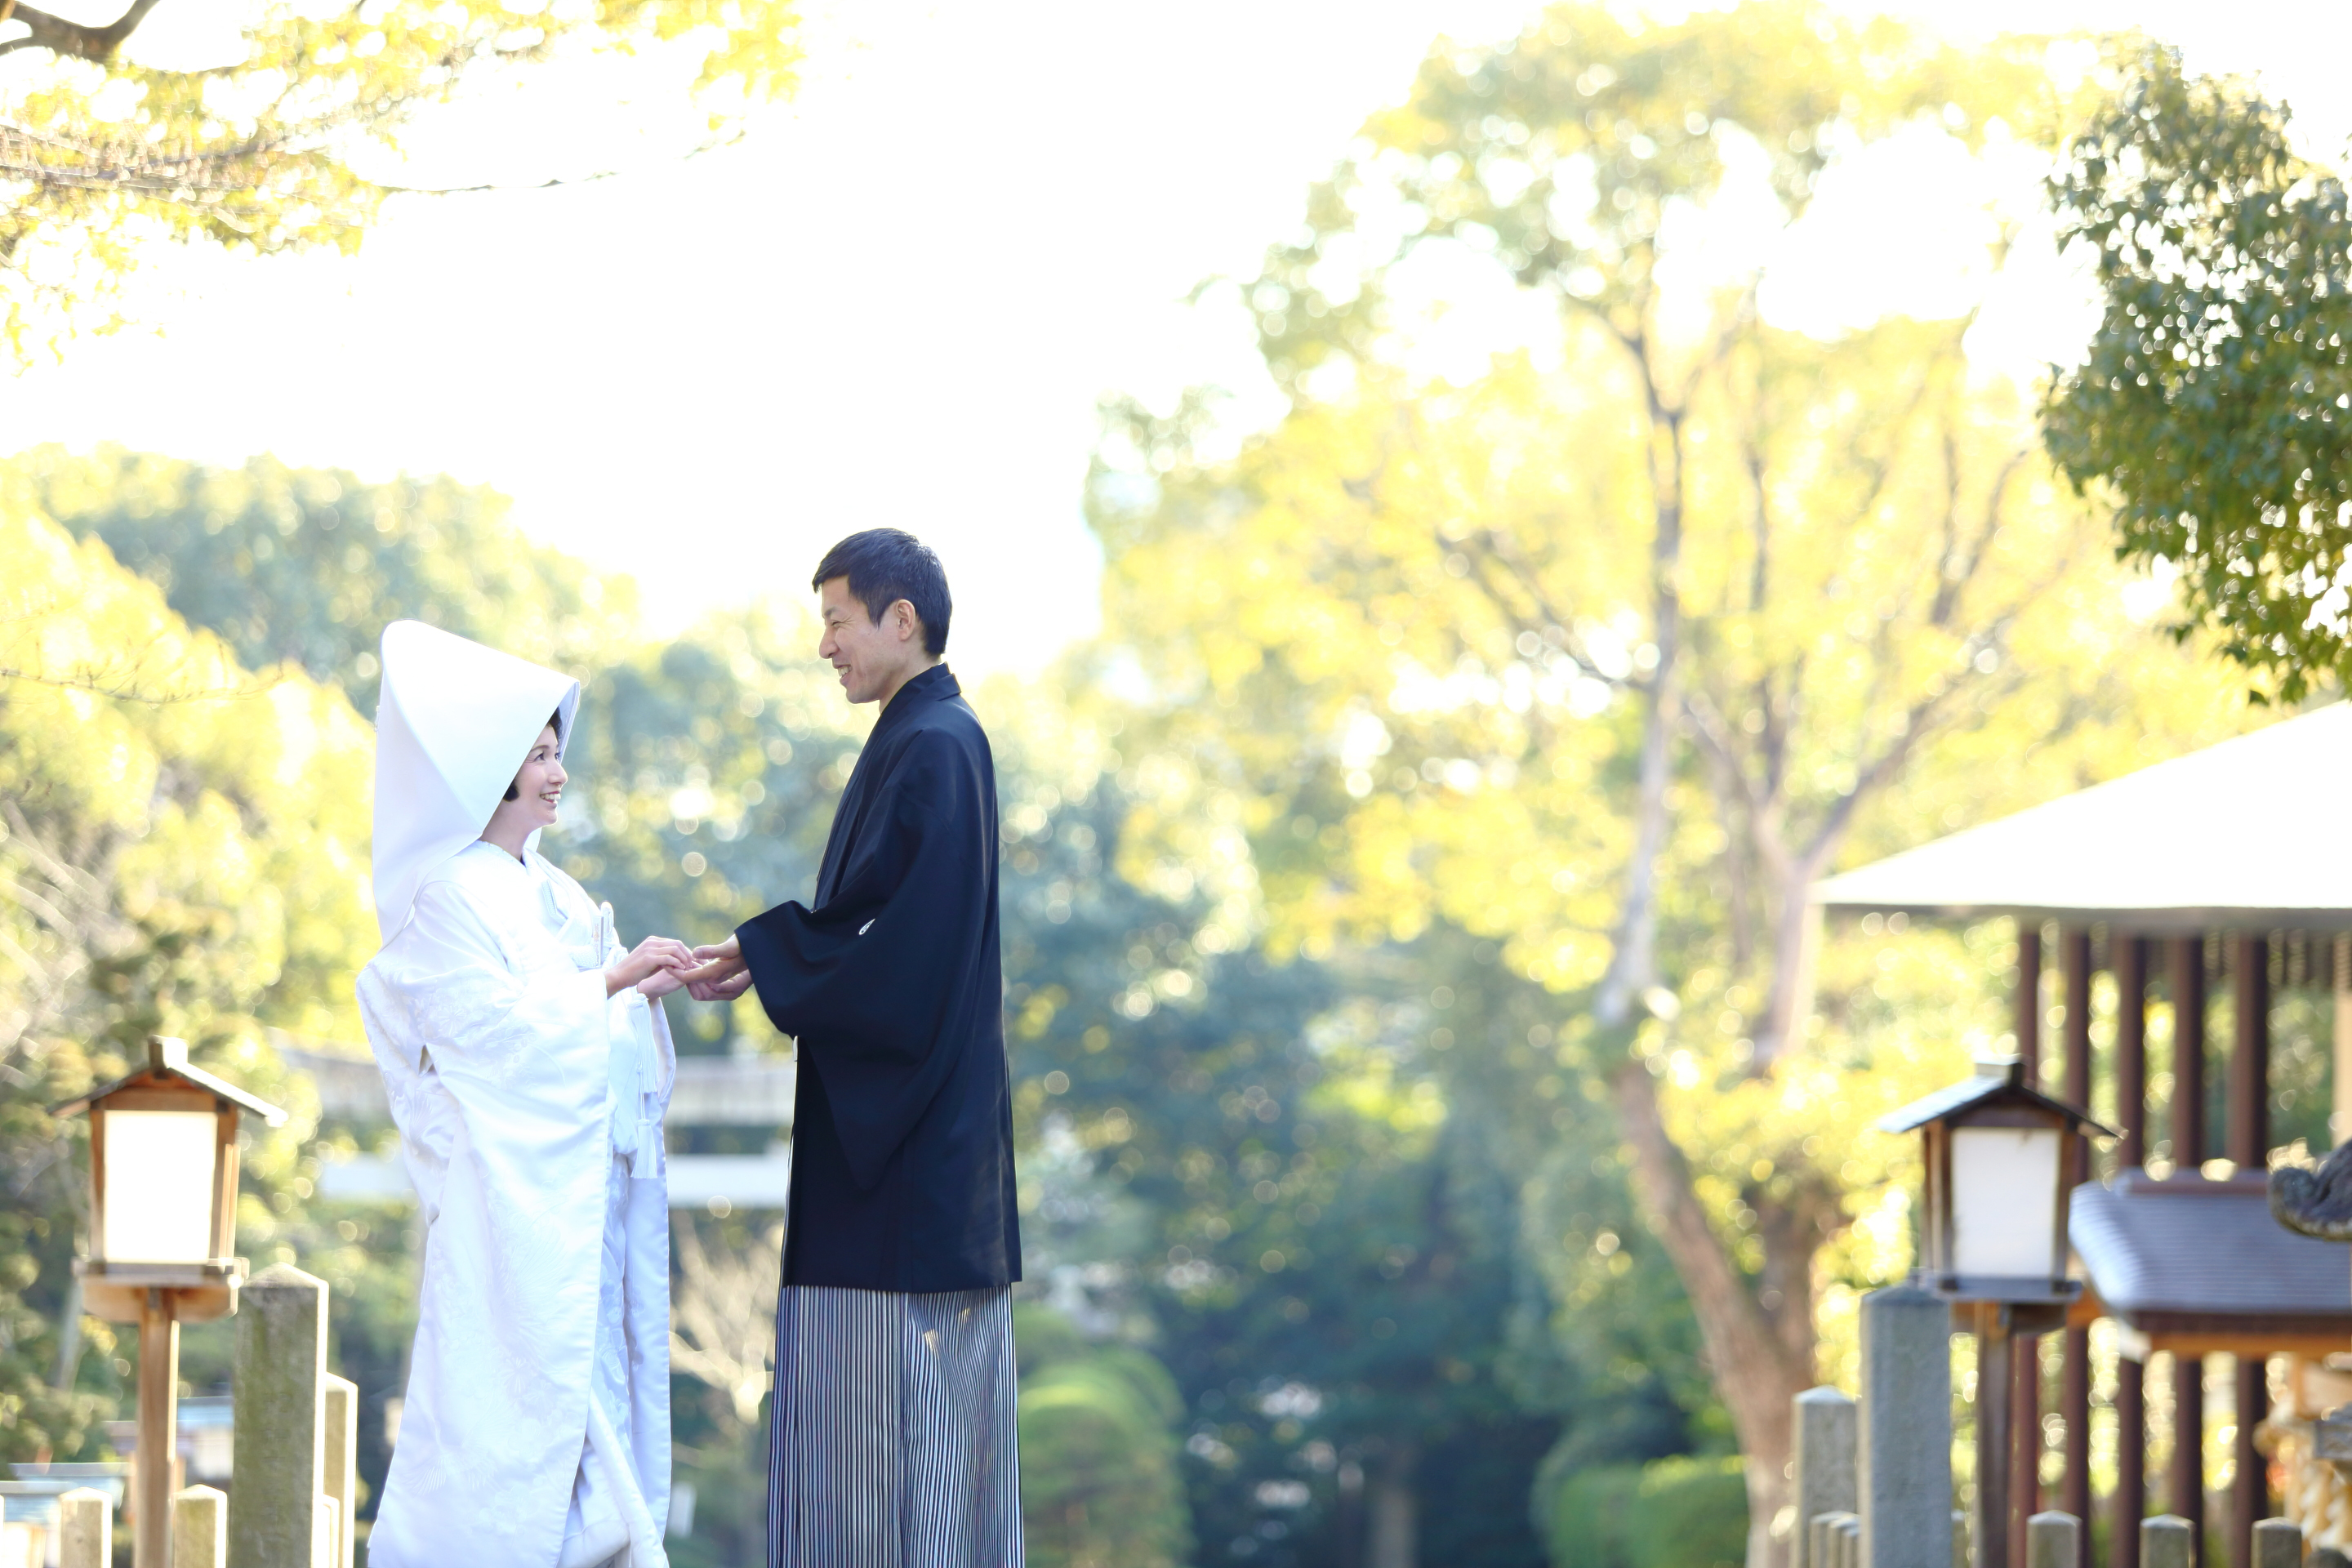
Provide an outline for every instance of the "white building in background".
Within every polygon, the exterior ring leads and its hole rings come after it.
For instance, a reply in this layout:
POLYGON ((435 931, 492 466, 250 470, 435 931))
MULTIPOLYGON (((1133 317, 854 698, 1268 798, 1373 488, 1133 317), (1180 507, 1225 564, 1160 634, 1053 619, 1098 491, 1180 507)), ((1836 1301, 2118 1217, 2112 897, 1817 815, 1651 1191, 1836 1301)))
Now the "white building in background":
MULTIPOLYGON (((672 1209, 705 1209, 721 1215, 738 1210, 780 1210, 785 1205, 789 1169, 789 1139, 797 1069, 790 1060, 756 1057, 681 1057, 666 1125, 674 1131, 691 1128, 752 1127, 772 1129, 775 1135, 763 1152, 749 1154, 670 1153, 667 1176, 672 1209)), ((310 1078, 325 1118, 388 1128, 391 1117, 382 1079, 365 1047, 270 1032, 270 1043, 289 1066, 310 1078)), ((320 1196, 339 1201, 413 1202, 415 1190, 395 1148, 339 1159, 323 1150, 317 1184, 320 1196)))

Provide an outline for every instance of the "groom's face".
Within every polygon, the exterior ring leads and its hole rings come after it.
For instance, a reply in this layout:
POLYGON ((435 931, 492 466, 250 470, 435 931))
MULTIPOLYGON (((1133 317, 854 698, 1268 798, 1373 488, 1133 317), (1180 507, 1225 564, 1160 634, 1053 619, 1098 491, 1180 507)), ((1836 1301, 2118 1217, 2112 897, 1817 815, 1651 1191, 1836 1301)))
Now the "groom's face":
POLYGON ((828 579, 821 585, 820 612, 824 631, 818 654, 834 665, 848 700, 855 704, 878 700, 893 693, 911 672, 922 647, 920 624, 903 599, 887 607, 878 623, 869 616, 864 604, 850 593, 847 576, 828 579))

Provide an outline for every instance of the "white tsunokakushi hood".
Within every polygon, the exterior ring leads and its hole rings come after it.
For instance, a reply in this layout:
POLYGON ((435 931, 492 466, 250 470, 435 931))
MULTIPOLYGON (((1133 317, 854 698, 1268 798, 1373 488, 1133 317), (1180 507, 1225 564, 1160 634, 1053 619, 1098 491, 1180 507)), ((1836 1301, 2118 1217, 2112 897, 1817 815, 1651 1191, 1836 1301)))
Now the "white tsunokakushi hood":
POLYGON ((561 713, 559 756, 571 742, 582 689, 578 680, 416 621, 392 622, 383 631, 373 809, 373 881, 382 939, 388 943, 406 923, 417 892, 429 874, 478 838, 551 714, 561 713))

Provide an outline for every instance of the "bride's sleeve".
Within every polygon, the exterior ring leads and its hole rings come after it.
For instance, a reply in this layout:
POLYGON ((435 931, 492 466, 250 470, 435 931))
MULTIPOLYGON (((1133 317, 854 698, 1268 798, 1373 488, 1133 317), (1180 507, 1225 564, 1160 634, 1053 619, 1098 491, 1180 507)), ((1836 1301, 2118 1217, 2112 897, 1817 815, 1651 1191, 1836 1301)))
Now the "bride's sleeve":
POLYGON ((399 1022, 400 1046, 412 1067, 425 1063, 454 1089, 465 1085, 495 1095, 523 1089, 537 1097, 557 1084, 588 1106, 604 1094, 603 1061, 612 1022, 602 970, 522 975, 513 971, 482 912, 455 879, 443 879, 421 889, 396 962, 378 966, 382 997, 399 1022))

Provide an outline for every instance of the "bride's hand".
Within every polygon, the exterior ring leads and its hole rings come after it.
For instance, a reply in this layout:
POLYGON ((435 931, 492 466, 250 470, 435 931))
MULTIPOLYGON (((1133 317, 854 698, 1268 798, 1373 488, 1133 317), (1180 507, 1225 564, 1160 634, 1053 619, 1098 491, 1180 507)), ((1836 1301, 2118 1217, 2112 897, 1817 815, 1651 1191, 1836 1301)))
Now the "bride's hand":
POLYGON ((654 978, 674 975, 695 965, 692 954, 683 942, 672 938, 655 936, 645 939, 635 948, 614 962, 605 972, 607 996, 613 995, 625 986, 636 985, 650 997, 676 989, 679 982, 673 979, 662 991, 647 990, 643 983, 654 978))
POLYGON ((684 984, 683 971, 674 968, 663 968, 637 983, 635 989, 647 999, 656 999, 682 988, 684 984))

